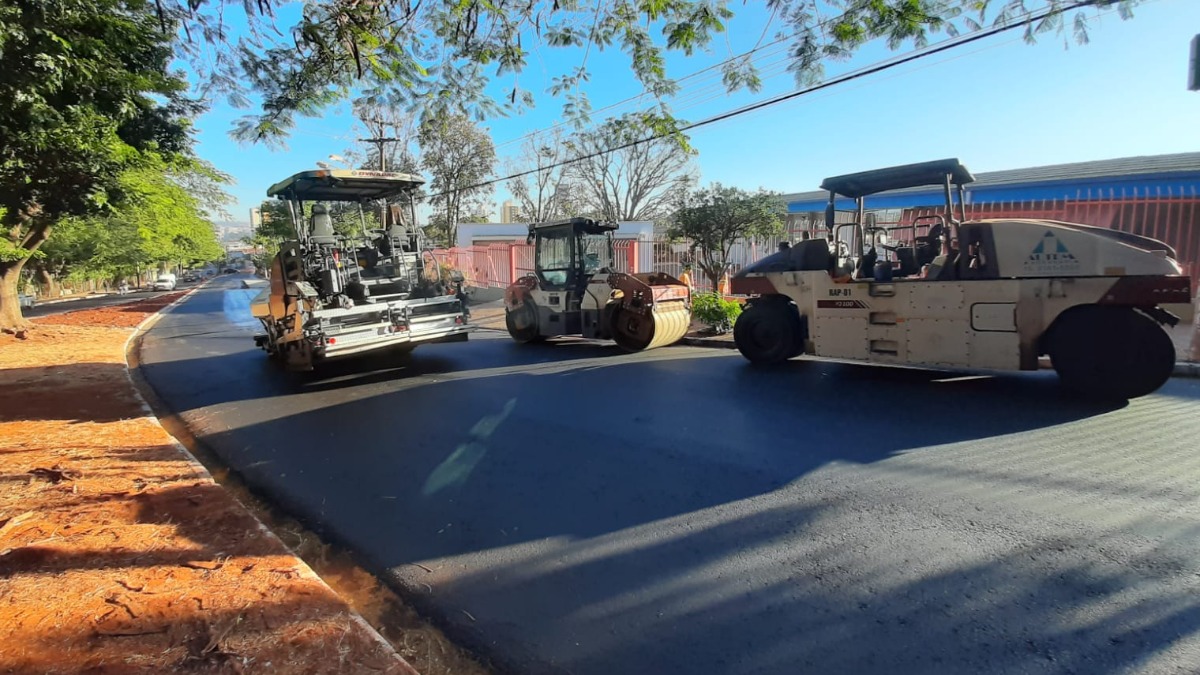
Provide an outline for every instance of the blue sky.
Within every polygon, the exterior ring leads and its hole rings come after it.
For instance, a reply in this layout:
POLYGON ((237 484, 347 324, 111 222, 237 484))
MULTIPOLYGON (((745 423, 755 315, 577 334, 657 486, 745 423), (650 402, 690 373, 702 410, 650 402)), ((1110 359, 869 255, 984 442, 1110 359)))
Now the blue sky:
MULTIPOLYGON (((824 176, 943 157, 957 157, 976 172, 1067 162, 1200 150, 1200 92, 1186 91, 1187 63, 1191 38, 1200 31, 1200 3, 1195 0, 1154 0, 1135 9, 1135 18, 1124 22, 1112 11, 1092 19, 1089 45, 1064 47, 1062 37, 1042 36, 1037 45, 1024 45, 1018 30, 696 130, 691 134, 701 181, 788 192, 814 190, 824 176)), ((227 136, 233 120, 246 113, 218 103, 198 121, 198 154, 235 177, 233 221, 247 221, 249 208, 261 202, 269 185, 297 171, 313 168, 331 154, 344 154, 356 136, 348 104, 329 109, 321 118, 301 118, 284 151, 240 144, 227 136)), ((486 121, 501 158, 518 152, 520 137, 559 122, 562 102, 542 93, 552 77, 579 63, 580 51, 539 48, 520 77, 520 86, 540 94, 535 108, 520 115, 486 121)), ((791 75, 776 67, 759 94, 724 95, 715 77, 686 79, 676 111, 680 118, 696 121, 753 101, 795 89, 791 75)), ((753 46, 761 35, 764 17, 753 3, 730 3, 737 15, 729 35, 718 38, 707 53, 669 57, 670 73, 677 79, 753 46)), ((625 55, 616 50, 588 56, 593 78, 586 89, 595 109, 639 94, 625 55)), ((882 45, 869 45, 851 60, 826 66, 832 76, 893 55, 882 45)), ((499 95, 512 82, 506 75, 493 87, 499 95)), ((493 196, 497 205, 508 196, 502 187, 493 196)), ((632 110, 633 102, 616 111, 632 110)))

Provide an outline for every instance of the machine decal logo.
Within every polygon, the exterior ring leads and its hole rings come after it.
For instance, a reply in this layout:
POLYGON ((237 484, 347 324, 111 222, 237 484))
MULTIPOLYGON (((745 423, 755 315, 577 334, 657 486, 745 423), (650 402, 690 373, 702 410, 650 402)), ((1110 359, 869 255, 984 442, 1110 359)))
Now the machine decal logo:
POLYGON ((818 309, 866 309, 870 307, 864 302, 860 300, 818 300, 817 305, 818 309))
POLYGON ((1036 245, 1024 263, 1024 272, 1031 274, 1060 274, 1080 271, 1081 263, 1067 248, 1064 244, 1053 232, 1047 231, 1040 242, 1036 245))

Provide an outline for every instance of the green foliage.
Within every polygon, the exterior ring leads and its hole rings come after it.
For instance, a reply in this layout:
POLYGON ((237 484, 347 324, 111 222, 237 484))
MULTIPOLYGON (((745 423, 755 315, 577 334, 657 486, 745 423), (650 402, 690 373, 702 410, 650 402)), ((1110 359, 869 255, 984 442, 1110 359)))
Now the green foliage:
POLYGON ((217 259, 224 253, 206 216, 199 198, 184 187, 189 170, 186 163, 180 168, 167 167, 160 162, 148 162, 145 166, 124 172, 118 181, 121 198, 102 214, 61 218, 54 224, 54 235, 40 248, 44 256, 38 263, 39 267, 54 276, 64 278, 113 278, 162 263, 181 263, 186 266, 217 259))
POLYGON ((37 252, 22 248, 4 239, 0 239, 0 262, 15 262, 27 259, 37 254, 37 252))
POLYGON ((700 293, 692 295, 692 313, 694 317, 709 326, 717 333, 725 333, 732 329, 735 321, 742 311, 741 303, 723 298, 719 293, 712 292, 708 293, 700 293))
POLYGON ((694 190, 684 198, 672 218, 666 235, 673 239, 687 241, 690 251, 714 286, 718 284, 728 262, 732 246, 740 240, 753 237, 767 237, 782 233, 782 218, 786 210, 778 194, 764 191, 750 193, 735 187, 726 187, 714 182, 710 187, 694 190))
POLYGON ((449 248, 457 245, 451 237, 449 225, 444 213, 436 211, 430 216, 428 224, 421 228, 425 237, 433 246, 449 248))
MULTIPOLYGON (((154 5, 141 0, 0 0, 0 114, 0 208, 3 212, 0 278, 14 285, 25 263, 37 254, 55 226, 73 227, 74 219, 118 219, 111 235, 142 235, 162 229, 148 218, 148 212, 174 217, 189 210, 178 206, 182 189, 165 185, 165 173, 188 162, 192 140, 189 120, 201 107, 183 97, 188 83, 168 66, 174 56, 175 16, 158 16, 154 5)), ((101 244, 77 232, 76 240, 64 241, 57 259, 41 256, 36 271, 46 279, 65 254, 88 265, 100 264, 87 255, 101 244)), ((207 255, 205 239, 170 231, 171 244, 157 246, 160 252, 207 255)), ((20 323, 19 308, 0 303, 0 326, 7 327, 20 323)), ((195 222, 164 223, 164 228, 188 229, 195 222)))
POLYGON ((0 206, 6 207, 10 224, 21 217, 47 219, 98 212, 109 202, 121 172, 141 159, 142 151, 153 150, 169 155, 186 151, 191 143, 184 115, 196 112, 196 107, 179 96, 187 82, 168 71, 173 42, 149 4, 135 0, 86 0, 47 2, 20 2, 1 0, 0 9, 0 87, 0 139, 0 206))
MULTIPOLYGON (((226 30, 229 0, 164 0, 164 15, 182 20, 190 38, 181 48, 213 90, 227 93, 235 103, 248 104, 250 92, 261 100, 261 109, 239 121, 236 134, 249 141, 281 142, 298 115, 310 116, 357 91, 369 102, 407 109, 426 120, 461 114, 477 120, 533 106, 534 96, 518 84, 530 52, 541 46, 585 51, 582 61, 545 55, 538 63, 552 68, 550 95, 562 98, 565 119, 583 125, 593 113, 584 87, 591 79, 587 56, 591 51, 618 50, 627 56, 631 70, 667 120, 672 117, 666 105, 681 89, 667 69, 668 51, 691 55, 751 19, 735 15, 741 4, 714 0, 615 0, 591 3, 538 0, 517 3, 474 0, 443 2, 349 2, 342 0, 310 0, 296 25, 280 25, 273 1, 244 3, 252 39, 240 39, 226 30), (493 96, 497 79, 505 79, 505 94, 493 96)), ((1075 0, 788 0, 770 0, 768 24, 744 26, 746 32, 770 33, 790 43, 788 65, 801 85, 821 79, 825 61, 845 58, 868 42, 879 40, 894 48, 925 45, 939 32, 952 36, 987 25, 1028 24, 1027 39, 1048 31, 1086 43, 1088 18, 1075 0), (1045 7, 1056 13, 1039 21, 1030 21, 1045 7), (1068 9, 1073 21, 1061 20, 1068 9)), ((756 89, 762 81, 752 58, 734 59, 722 69, 727 90, 756 89)), ((1124 19, 1141 0, 1090 0, 1095 7, 1118 5, 1124 19)))
POLYGON ((489 134, 465 116, 451 116, 446 118, 428 120, 419 128, 418 139, 422 154, 421 159, 422 167, 429 173, 433 206, 445 219, 445 240, 452 244, 456 239, 458 222, 467 214, 479 211, 484 198, 492 193, 492 185, 480 185, 493 171, 496 161, 495 147, 489 134))
POLYGON ((262 223, 256 227, 255 236, 264 241, 269 241, 277 245, 285 240, 295 239, 297 236, 293 228, 286 202, 276 199, 264 200, 260 205, 262 223))

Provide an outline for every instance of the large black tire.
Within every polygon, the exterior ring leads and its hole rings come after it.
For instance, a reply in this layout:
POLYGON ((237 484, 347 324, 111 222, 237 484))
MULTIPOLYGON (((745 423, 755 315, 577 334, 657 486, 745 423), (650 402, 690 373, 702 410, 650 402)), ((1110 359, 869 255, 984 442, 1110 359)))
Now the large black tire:
POLYGON ((523 344, 543 341, 545 337, 539 334, 536 306, 532 302, 527 300, 518 307, 511 310, 506 309, 505 316, 506 328, 512 339, 517 342, 523 344))
POLYGON ((1091 398, 1130 399, 1150 394, 1160 388, 1172 375, 1175 363, 1175 348, 1169 336, 1155 321, 1131 308, 1122 307, 1082 306, 1067 311, 1057 319, 1046 336, 1046 350, 1063 384, 1076 392, 1091 398))
POLYGON ((781 303, 761 303, 750 305, 738 318, 734 326, 734 336, 735 344, 744 357, 756 364, 778 363, 786 360, 797 353, 797 345, 800 341, 799 323, 789 307, 781 303))

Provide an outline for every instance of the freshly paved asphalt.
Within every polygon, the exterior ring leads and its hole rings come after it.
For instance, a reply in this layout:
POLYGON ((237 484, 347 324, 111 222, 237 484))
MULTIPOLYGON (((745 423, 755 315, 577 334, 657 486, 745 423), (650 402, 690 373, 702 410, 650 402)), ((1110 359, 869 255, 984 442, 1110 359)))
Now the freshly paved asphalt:
POLYGON ((986 377, 798 360, 771 371, 750 367, 735 351, 677 347, 633 355, 582 341, 522 347, 495 333, 475 333, 469 343, 420 347, 410 356, 335 362, 316 376, 283 373, 252 347, 251 291, 221 278, 172 311, 146 336, 141 359, 149 382, 204 442, 253 484, 357 552, 457 637, 505 672, 594 674, 685 673, 1200 673, 1200 380, 1173 380, 1157 394, 1116 406, 1081 402, 1061 393, 1051 372, 986 377))

